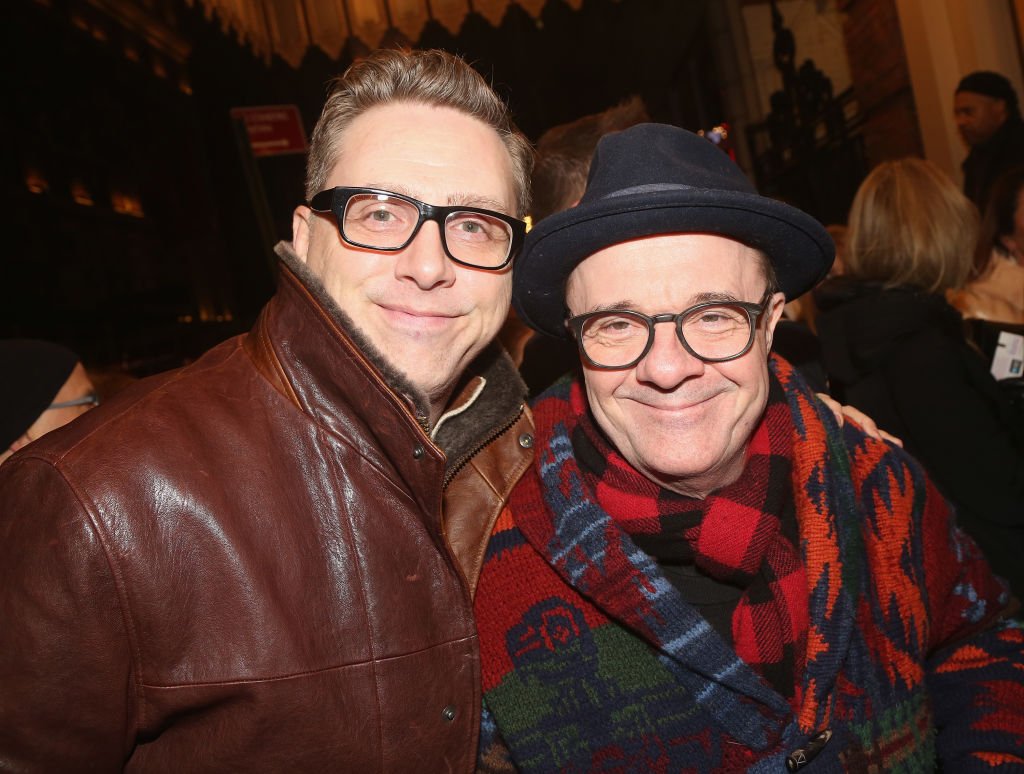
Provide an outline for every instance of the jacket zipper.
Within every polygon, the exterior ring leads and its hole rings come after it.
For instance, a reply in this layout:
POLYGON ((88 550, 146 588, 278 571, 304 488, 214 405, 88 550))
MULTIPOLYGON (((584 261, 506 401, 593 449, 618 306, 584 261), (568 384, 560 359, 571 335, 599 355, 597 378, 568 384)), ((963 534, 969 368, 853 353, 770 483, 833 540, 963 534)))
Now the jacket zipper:
POLYGON ((525 405, 521 403, 515 413, 504 423, 496 428, 478 444, 460 458, 446 473, 443 480, 442 489, 444 490, 459 471, 479 452, 514 426, 523 413, 525 405))

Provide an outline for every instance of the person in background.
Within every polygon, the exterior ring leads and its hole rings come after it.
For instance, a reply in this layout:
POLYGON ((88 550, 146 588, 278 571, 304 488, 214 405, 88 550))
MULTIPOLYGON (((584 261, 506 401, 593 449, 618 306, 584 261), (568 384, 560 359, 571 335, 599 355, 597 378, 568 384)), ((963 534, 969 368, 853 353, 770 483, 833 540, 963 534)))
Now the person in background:
MULTIPOLYGON (((606 134, 649 120, 645 104, 640 97, 635 96, 602 112, 588 115, 548 129, 538 140, 536 160, 531 183, 531 217, 534 224, 577 203, 585 190, 591 159, 598 141, 606 134)), ((519 321, 512 310, 500 334, 501 339, 517 364, 531 395, 536 395, 564 374, 578 370, 579 362, 575 348, 562 341, 535 333, 519 321)))
POLYGON ((981 211, 985 210, 992 185, 1001 174, 1014 167, 1024 164, 1024 122, 1021 118, 1017 95, 1009 80, 1001 74, 989 71, 977 71, 964 76, 959 83, 954 94, 954 118, 960 135, 970 151, 962 165, 964 176, 964 193, 981 211))
POLYGON ((84 367, 75 353, 60 344, 30 339, 0 339, 0 372, 6 374, 0 394, 0 463, 25 446, 49 432, 67 424, 99 403, 97 394, 84 367))
POLYGON ((80 420, 18 452, 0 467, 0 769, 39 771, 473 772, 480 722, 479 649, 471 604, 485 542, 508 492, 530 461, 532 438, 524 387, 507 355, 490 344, 506 316, 511 292, 511 265, 525 231, 532 149, 486 81, 462 60, 442 51, 379 50, 356 62, 333 84, 311 138, 304 203, 294 210, 292 243, 280 243, 279 286, 249 334, 224 342, 185 368, 138 383, 80 420))
POLYGON ((832 394, 869 414, 881 428, 902 438, 907 450, 922 462, 944 495, 955 504, 959 524, 977 540, 997 572, 1008 578, 1017 596, 1024 595, 1024 429, 996 382, 982 356, 966 341, 961 315, 945 301, 945 292, 961 287, 969 274, 977 240, 978 220, 975 208, 944 173, 928 161, 910 158, 882 163, 869 174, 856 194, 850 213, 844 275, 824 283, 816 292, 818 333, 832 394))
POLYGON ((475 600, 481 642, 484 703, 482 766, 485 770, 762 772, 1019 771, 1024 764, 1024 703, 1020 702, 1024 631, 1006 617, 1011 599, 919 464, 896 446, 871 439, 850 422, 841 428, 792 367, 768 353, 786 298, 802 294, 826 275, 834 254, 831 239, 813 217, 758 193, 730 159, 698 136, 670 126, 643 123, 600 141, 586 192, 577 207, 549 217, 529 233, 514 276, 514 304, 523 321, 550 335, 575 339, 583 364, 582 379, 559 382, 534 402, 536 457, 495 526, 475 600))
POLYGON ((975 252, 970 281, 964 288, 952 288, 947 295, 952 305, 968 318, 1020 325, 1024 323, 1024 196, 1024 166, 1009 170, 996 181, 983 214, 980 237, 975 252))
POLYGON ((634 96, 601 112, 584 116, 548 129, 537 142, 537 158, 531 181, 531 215, 535 224, 552 215, 576 205, 584 193, 594 151, 600 139, 610 132, 619 131, 649 120, 646 106, 640 96, 634 96))
MULTIPOLYGON (((816 333, 816 324, 815 320, 817 312, 812 289, 797 298, 787 301, 782 322, 790 321, 800 323, 807 327, 812 333, 816 333)), ((830 224, 826 226, 826 230, 834 242, 836 252, 834 262, 827 277, 839 276, 843 271, 843 251, 845 246, 846 234, 847 229, 845 224, 830 224)))

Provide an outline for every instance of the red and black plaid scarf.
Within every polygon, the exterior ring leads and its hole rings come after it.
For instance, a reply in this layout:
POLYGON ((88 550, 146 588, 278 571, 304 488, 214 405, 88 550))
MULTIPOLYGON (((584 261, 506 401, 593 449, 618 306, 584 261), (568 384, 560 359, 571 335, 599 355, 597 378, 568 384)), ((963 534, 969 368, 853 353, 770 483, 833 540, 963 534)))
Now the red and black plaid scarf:
POLYGON ((751 440, 744 472, 735 482, 699 501, 662 488, 632 468, 602 435, 586 412, 578 417, 577 431, 571 434, 582 473, 602 508, 627 532, 638 537, 656 536, 663 541, 674 541, 678 556, 712 578, 742 590, 731 616, 731 640, 736 653, 776 689, 799 706, 800 692, 796 676, 802 673, 805 658, 808 615, 806 572, 791 538, 784 534, 783 522, 796 528, 791 495, 792 424, 782 388, 772 377, 766 411, 751 440))

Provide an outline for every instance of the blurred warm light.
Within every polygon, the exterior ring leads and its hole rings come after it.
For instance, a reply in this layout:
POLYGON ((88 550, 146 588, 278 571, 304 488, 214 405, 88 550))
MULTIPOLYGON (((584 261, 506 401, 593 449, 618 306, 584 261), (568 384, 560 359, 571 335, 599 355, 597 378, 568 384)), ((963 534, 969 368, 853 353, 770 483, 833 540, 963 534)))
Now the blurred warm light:
POLYGON ((140 56, 139 52, 135 47, 131 46, 126 46, 124 49, 124 56, 130 61, 137 63, 140 61, 140 56))
POLYGON ((94 206, 94 201, 90 191, 83 181, 76 179, 71 182, 70 189, 72 198, 75 203, 85 206, 94 206))
POLYGON ((531 230, 533 226, 532 216, 526 215, 524 219, 526 223, 526 229, 528 233, 531 230))
POLYGON ((116 191, 111 192, 111 202, 113 210, 118 213, 140 218, 144 217, 144 212, 140 201, 136 196, 116 191))
POLYGON ((25 183, 28 190, 32 193, 39 194, 49 191, 49 184, 40 170, 33 168, 26 169, 25 179, 25 183))

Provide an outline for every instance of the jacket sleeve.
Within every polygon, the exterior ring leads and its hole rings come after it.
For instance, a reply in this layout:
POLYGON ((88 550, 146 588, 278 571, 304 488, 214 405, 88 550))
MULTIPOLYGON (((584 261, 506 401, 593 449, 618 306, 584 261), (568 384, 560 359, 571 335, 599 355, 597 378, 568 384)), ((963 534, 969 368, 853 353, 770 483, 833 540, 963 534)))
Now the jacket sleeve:
POLYGON ((938 756, 944 771, 978 772, 1020 771, 1024 763, 1024 632, 1020 623, 1005 617, 1011 600, 1004 583, 995 577, 973 540, 958 528, 946 503, 931 483, 927 481, 922 526, 929 620, 929 652, 925 677, 935 720, 938 756))
POLYGON ((121 771, 128 755, 134 708, 132 662, 122 603, 108 556, 95 524, 70 485, 50 463, 26 451, 0 466, 0 759, 0 771, 121 771))

